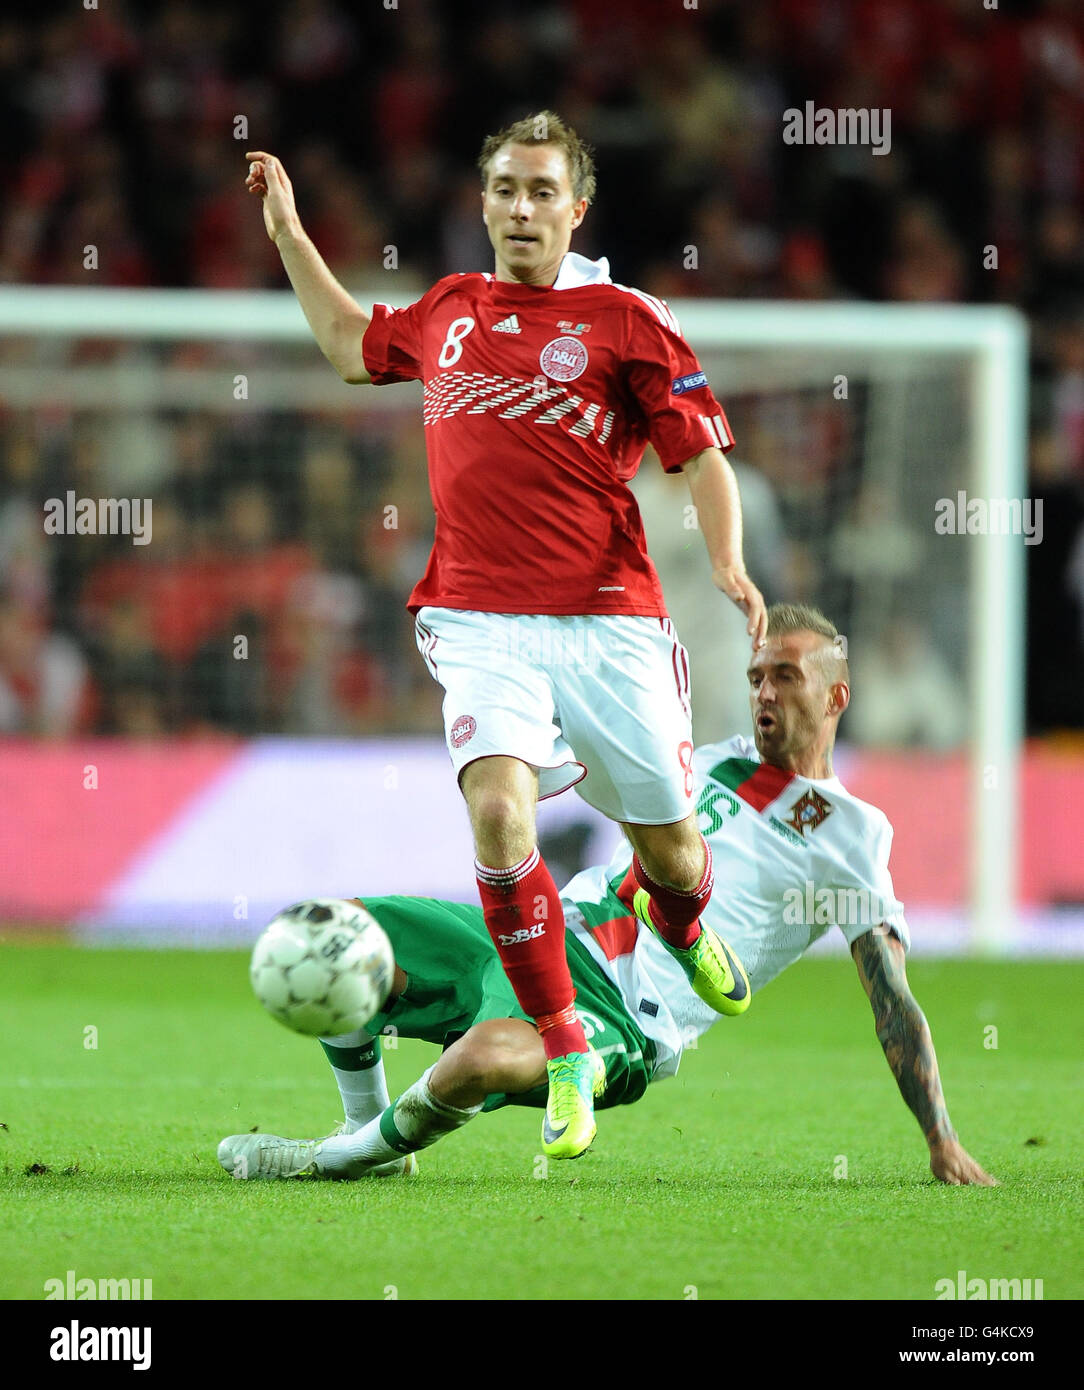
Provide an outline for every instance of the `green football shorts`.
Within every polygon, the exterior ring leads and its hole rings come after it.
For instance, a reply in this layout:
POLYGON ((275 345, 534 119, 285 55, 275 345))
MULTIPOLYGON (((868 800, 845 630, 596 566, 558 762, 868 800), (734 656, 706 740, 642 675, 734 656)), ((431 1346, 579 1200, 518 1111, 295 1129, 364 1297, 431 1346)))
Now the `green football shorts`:
MULTIPOLYGON (((475 1024, 493 1018, 529 1018, 520 1007, 486 927, 482 907, 428 898, 390 896, 361 899, 391 939, 396 962, 408 977, 408 989, 367 1025, 368 1032, 422 1039, 447 1048, 475 1024)), ((628 1013, 619 992, 572 933, 566 931, 566 951, 579 1012, 589 1040, 605 1060, 608 1085, 596 1108, 635 1102, 644 1094, 654 1067, 655 1049, 628 1013)), ((484 1108, 488 1111, 509 1103, 545 1107, 548 1091, 544 1084, 529 1093, 488 1096, 484 1108)), ((627 915, 628 910, 614 897, 614 917, 627 915)), ((590 908, 592 922, 600 916, 597 903, 590 908)))

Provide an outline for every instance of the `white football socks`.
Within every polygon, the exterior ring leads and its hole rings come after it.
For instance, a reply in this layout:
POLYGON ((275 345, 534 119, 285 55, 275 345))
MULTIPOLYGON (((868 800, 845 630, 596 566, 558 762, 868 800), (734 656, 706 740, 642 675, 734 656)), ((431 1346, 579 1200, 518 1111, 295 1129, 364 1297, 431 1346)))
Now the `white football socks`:
POLYGON ((319 1172, 341 1177, 362 1177, 374 1169, 402 1158, 406 1154, 427 1147, 464 1124, 481 1111, 481 1105, 467 1109, 452 1107, 437 1099, 429 1088, 430 1068, 396 1101, 354 1133, 331 1137, 323 1142, 315 1164, 319 1172))
POLYGON ((348 1034, 320 1039, 321 1045, 331 1065, 343 1103, 347 1131, 352 1133, 386 1109, 390 1101, 382 1059, 379 1039, 372 1036, 363 1028, 348 1034))

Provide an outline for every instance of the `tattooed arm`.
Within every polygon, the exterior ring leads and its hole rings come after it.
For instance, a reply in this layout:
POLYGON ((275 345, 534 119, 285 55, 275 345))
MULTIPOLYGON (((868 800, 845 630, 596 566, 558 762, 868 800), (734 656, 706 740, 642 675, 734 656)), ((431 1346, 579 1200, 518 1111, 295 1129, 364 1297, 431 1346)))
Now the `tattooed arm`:
POLYGON ((941 1086, 937 1061, 928 1024, 912 994, 906 977, 904 951, 899 939, 878 927, 854 940, 852 954, 875 1016, 877 1035, 904 1100, 918 1120, 931 1151, 930 1169, 940 1181, 950 1184, 996 1185, 996 1180, 989 1175, 963 1149, 950 1122, 941 1086))

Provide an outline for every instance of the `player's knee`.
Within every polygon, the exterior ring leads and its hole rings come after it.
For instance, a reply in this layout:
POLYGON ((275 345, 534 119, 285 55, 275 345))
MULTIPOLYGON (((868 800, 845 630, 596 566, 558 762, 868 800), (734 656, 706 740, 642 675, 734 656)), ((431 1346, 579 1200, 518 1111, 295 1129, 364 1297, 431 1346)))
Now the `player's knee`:
POLYGON ((481 1090, 491 1090, 494 1079, 499 1080, 506 1070, 511 1056, 510 1050, 498 1040, 493 1040, 483 1036, 465 1041, 457 1060, 457 1075, 463 1082, 477 1086, 481 1090))
POLYGON ((524 804, 523 799, 508 790, 493 788, 486 788, 475 792, 468 800, 472 825, 478 849, 491 846, 518 850, 525 837, 533 838, 533 826, 530 806, 524 804))
POLYGON ((694 826, 690 827, 686 822, 668 829, 673 832, 665 835, 654 834, 639 849, 639 856, 647 872, 655 881, 679 890, 686 890, 696 887, 704 873, 706 856, 701 836, 694 826))
MULTIPOLYGON (((457 1045, 456 1071, 459 1078, 487 1092, 493 1092, 520 1085, 525 1065, 529 1061, 525 1054, 532 1049, 524 1044, 537 1042, 537 1035, 531 1027, 518 1020, 490 1020, 473 1028, 457 1045)), ((541 1066, 544 1071, 544 1055, 541 1066)))

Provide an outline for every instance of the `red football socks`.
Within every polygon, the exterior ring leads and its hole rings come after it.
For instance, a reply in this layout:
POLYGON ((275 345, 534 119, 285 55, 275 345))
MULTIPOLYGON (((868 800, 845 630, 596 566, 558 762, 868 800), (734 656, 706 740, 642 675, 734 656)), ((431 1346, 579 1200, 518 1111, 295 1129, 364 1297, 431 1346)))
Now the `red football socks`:
POLYGON ((505 868, 492 868, 475 861, 476 876, 486 924, 520 1006, 536 1022, 548 1058, 587 1051, 586 1037, 573 1007, 575 995, 565 953, 565 925, 558 890, 536 846, 521 863, 505 868))
POLYGON ((700 933, 699 918, 710 899, 714 882, 712 856, 707 841, 703 841, 706 854, 705 870, 699 884, 690 892, 684 892, 658 884, 647 874, 638 856, 634 855, 630 872, 638 885, 650 894, 649 912, 653 923, 667 942, 678 949, 687 950, 694 944, 700 933))

